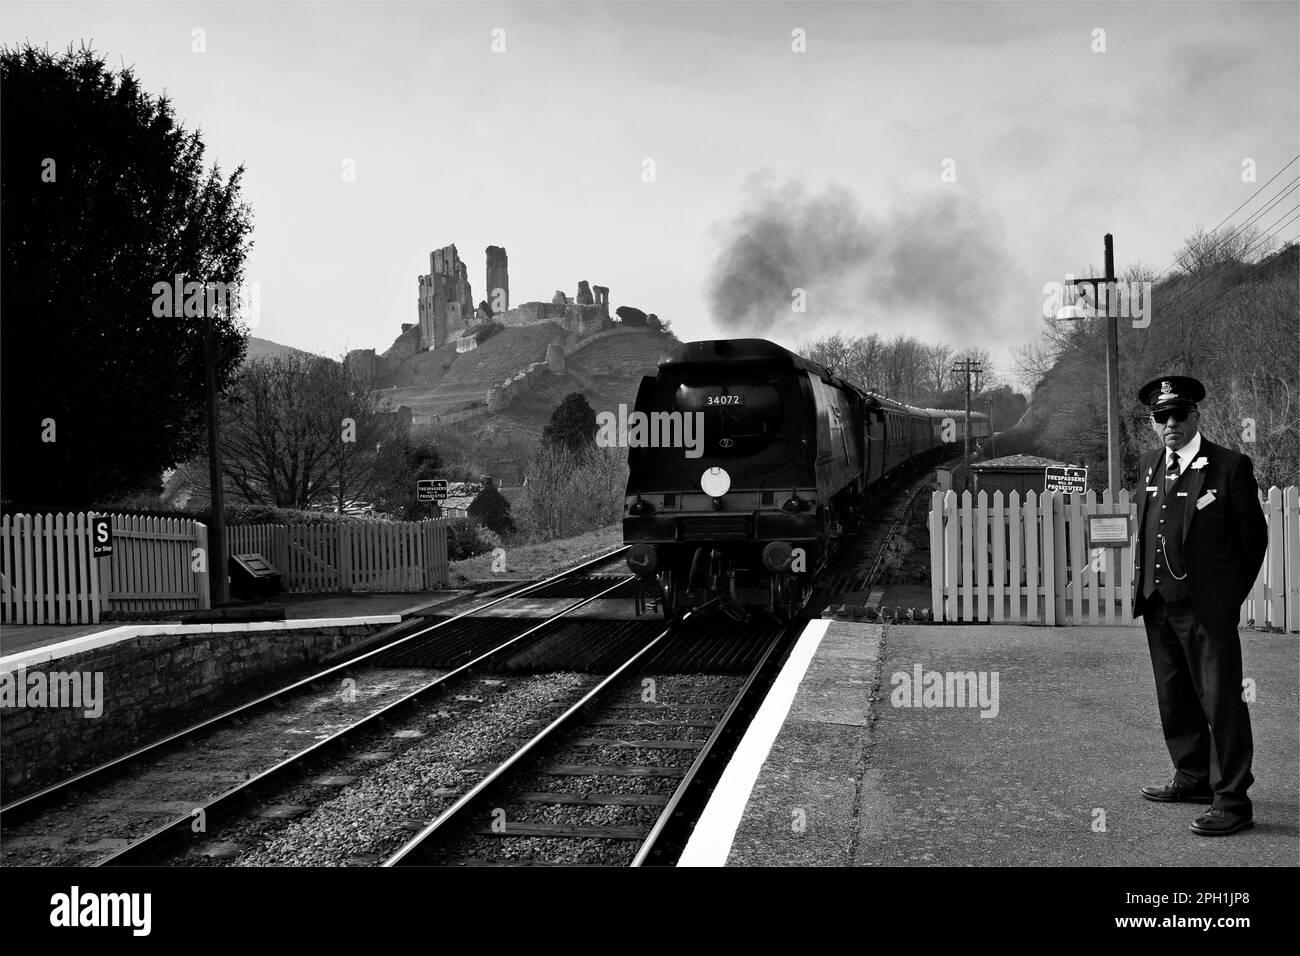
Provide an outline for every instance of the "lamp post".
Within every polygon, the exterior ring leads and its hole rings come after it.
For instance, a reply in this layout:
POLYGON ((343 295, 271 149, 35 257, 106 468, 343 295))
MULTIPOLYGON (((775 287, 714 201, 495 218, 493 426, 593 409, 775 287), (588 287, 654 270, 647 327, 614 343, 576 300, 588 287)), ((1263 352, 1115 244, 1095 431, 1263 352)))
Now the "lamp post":
POLYGON ((955 361, 952 372, 965 375, 965 412, 964 435, 963 472, 963 484, 969 481, 971 424, 970 420, 971 408, 971 375, 982 372, 982 362, 967 358, 955 361))
MULTIPOLYGON (((1116 295, 1116 278, 1114 271, 1113 238, 1110 233, 1104 236, 1105 277, 1073 280, 1074 287, 1089 286, 1093 289, 1093 302, 1099 301, 1098 286, 1103 287, 1106 306, 1107 334, 1106 367, 1107 393, 1107 435, 1108 485, 1113 495, 1117 495, 1121 486, 1118 375, 1118 345, 1117 318, 1113 306, 1116 295)), ((1072 320, 1090 317, 1089 309, 1070 306, 1057 311, 1057 319, 1072 320)))
POLYGON ((209 555, 210 588, 211 604, 214 608, 229 603, 229 581, 225 537, 226 529, 219 434, 219 418, 216 362, 218 350, 214 337, 213 318, 205 297, 203 310, 205 389, 208 423, 208 443, 211 510, 210 514, 209 555))

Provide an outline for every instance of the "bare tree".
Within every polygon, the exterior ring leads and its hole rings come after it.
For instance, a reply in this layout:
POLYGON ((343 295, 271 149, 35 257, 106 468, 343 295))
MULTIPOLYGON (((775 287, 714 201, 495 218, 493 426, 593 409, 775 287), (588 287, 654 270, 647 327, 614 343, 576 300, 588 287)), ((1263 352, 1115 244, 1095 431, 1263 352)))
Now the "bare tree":
POLYGON ((850 341, 848 349, 848 360, 849 372, 846 377, 855 384, 862 388, 874 391, 881 391, 882 363, 884 345, 879 335, 873 333, 867 336, 857 336, 850 341))
POLYGON ((838 332, 801 345, 798 352, 804 357, 823 366, 834 375, 844 375, 848 346, 843 336, 838 332))
POLYGON ((221 431, 224 478, 249 500, 300 509, 329 500, 340 512, 366 498, 382 466, 382 446, 400 424, 380 406, 368 384, 343 365, 315 355, 292 354, 253 361, 243 369, 223 407, 221 431))
POLYGON ((927 384, 936 394, 944 391, 951 375, 954 356, 954 350, 949 346, 942 343, 926 347, 924 353, 924 366, 928 377, 927 384))
POLYGON ((1198 227, 1175 255, 1175 263, 1184 273, 1193 274, 1227 263, 1259 262, 1273 247, 1273 239, 1261 240, 1259 229, 1253 225, 1242 227, 1225 226, 1207 232, 1202 225, 1198 227))
POLYGON ((374 376, 363 374, 341 361, 323 369, 321 377, 323 388, 320 401, 325 422, 334 424, 336 432, 329 454, 335 509, 339 513, 373 504, 376 487, 385 475, 400 467, 406 454, 406 444, 400 441, 407 426, 389 406, 389 401, 374 390, 374 376))
POLYGON ((622 515, 628 474, 627 453, 624 449, 595 447, 579 453, 563 445, 543 445, 529 466, 526 486, 514 513, 523 536, 536 540, 553 540, 579 534, 616 523, 622 515))

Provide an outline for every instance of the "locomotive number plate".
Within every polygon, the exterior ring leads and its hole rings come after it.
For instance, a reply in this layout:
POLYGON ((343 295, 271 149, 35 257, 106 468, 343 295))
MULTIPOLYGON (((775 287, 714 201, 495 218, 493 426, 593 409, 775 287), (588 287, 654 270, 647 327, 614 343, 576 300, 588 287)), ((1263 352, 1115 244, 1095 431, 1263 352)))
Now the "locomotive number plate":
POLYGON ((725 406, 744 406, 744 396, 737 394, 730 394, 728 395, 714 395, 706 396, 706 407, 725 406))

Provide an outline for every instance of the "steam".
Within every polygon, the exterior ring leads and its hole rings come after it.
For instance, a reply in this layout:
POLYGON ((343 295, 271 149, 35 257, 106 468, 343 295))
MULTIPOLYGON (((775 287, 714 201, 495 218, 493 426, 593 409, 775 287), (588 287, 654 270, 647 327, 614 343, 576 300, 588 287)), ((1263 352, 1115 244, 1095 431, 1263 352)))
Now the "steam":
POLYGON ((918 320, 952 341, 970 341, 973 332, 994 336, 1003 324, 997 317, 1006 259, 999 222, 952 186, 937 187, 932 195, 896 199, 884 215, 865 211, 851 191, 834 184, 815 196, 793 180, 778 187, 759 175, 745 185, 753 193, 747 207, 718 229, 722 247, 706 287, 714 322, 727 334, 800 338, 822 321, 850 331, 905 332, 907 323, 918 320), (794 289, 806 290, 806 313, 791 310, 794 289))

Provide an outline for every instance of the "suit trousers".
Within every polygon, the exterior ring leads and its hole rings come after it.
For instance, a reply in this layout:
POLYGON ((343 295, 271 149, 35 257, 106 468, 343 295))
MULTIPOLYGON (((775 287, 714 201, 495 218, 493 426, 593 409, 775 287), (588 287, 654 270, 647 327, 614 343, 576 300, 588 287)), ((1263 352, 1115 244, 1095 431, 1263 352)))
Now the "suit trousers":
POLYGON ((1198 621, 1188 600, 1168 602, 1156 591, 1147 601, 1143 615, 1151 655, 1163 732, 1175 769, 1176 782, 1203 790, 1207 785, 1214 791, 1214 807, 1248 816, 1253 812, 1247 790, 1254 779, 1251 773, 1253 741, 1247 704, 1242 698, 1242 661, 1240 640, 1236 628, 1209 630, 1198 621))

